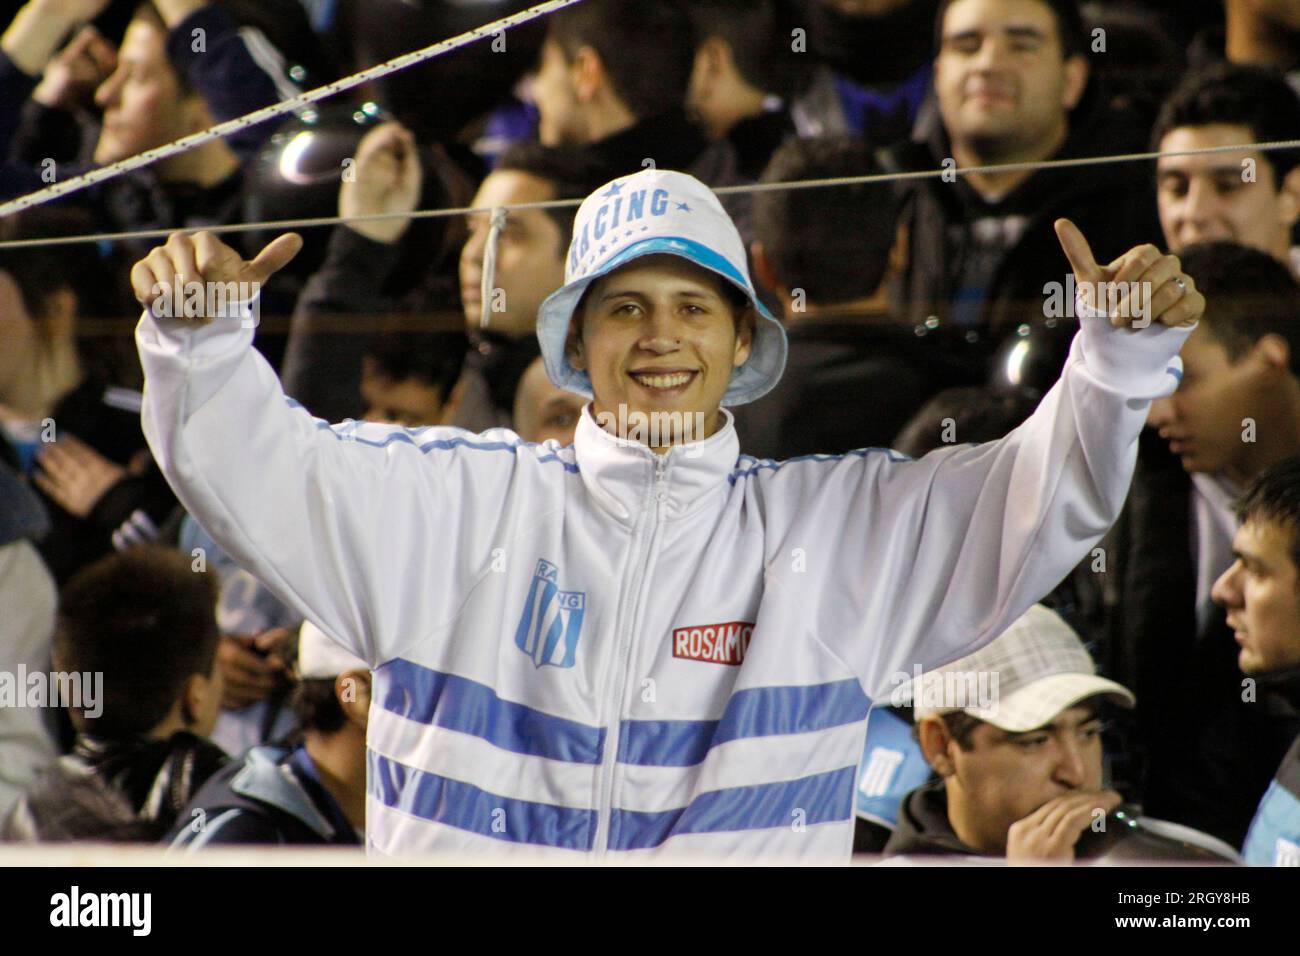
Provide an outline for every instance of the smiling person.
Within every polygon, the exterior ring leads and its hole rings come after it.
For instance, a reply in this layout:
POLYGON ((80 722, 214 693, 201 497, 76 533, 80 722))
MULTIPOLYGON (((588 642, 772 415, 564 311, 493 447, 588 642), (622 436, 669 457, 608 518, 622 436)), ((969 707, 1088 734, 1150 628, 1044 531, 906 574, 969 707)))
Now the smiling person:
POLYGON ((1255 248, 1287 263, 1295 274, 1300 274, 1300 254, 1291 250, 1291 232, 1300 214, 1300 150, 1247 150, 1248 143, 1300 140, 1300 97, 1282 76, 1263 68, 1222 64, 1187 78, 1165 102, 1153 130, 1152 149, 1172 153, 1205 148, 1243 146, 1240 152, 1161 156, 1157 164, 1157 196, 1161 222, 1168 248, 1175 253, 1196 242, 1230 241, 1255 248))
MULTIPOLYGON (((787 351, 782 327, 756 299, 740 235, 714 195, 692 176, 649 169, 598 188, 577 211, 562 286, 540 306, 537 331, 547 372, 555 385, 588 397, 572 447, 528 444, 503 428, 477 435, 447 426, 414 431, 374 424, 329 428, 290 403, 242 323, 142 317, 136 336, 148 379, 144 428, 184 504, 234 557, 373 669, 367 845, 376 853, 534 851, 569 859, 684 852, 727 858, 845 859, 853 842, 852 796, 871 698, 887 692, 889 674, 962 656, 1000 632, 1068 572, 1114 520, 1127 492, 1137 437, 1151 399, 1169 393, 1181 371, 1177 352, 1205 303, 1175 259, 1142 246, 1103 267, 1072 223, 1060 222, 1060 240, 1081 280, 1142 278, 1156 290, 1152 326, 1138 330, 1089 311, 1061 380, 1026 423, 999 442, 943 449, 916 461, 880 449, 776 463, 741 456, 730 410, 769 391, 779 380, 787 351)), ((250 262, 205 233, 173 236, 133 268, 133 286, 147 304, 158 282, 267 278, 301 247, 296 235, 281 236, 250 262)))
POLYGON ((1258 682, 1265 694, 1287 702, 1291 719, 1275 719, 1271 728, 1275 736, 1294 737, 1252 820, 1243 851, 1246 862, 1255 865, 1300 866, 1300 722, 1294 716, 1300 704, 1300 512, 1300 458, 1288 458, 1273 465, 1260 474, 1235 507, 1240 525, 1233 539, 1233 563, 1214 584, 1213 598, 1226 609, 1228 625, 1233 629, 1241 672, 1258 682))
MULTIPOLYGON (((1101 243, 1098 253, 1110 257, 1137 243, 1156 241, 1159 230, 1149 177, 1135 163, 955 176, 951 182, 930 176, 910 186, 904 220, 909 236, 901 307, 915 323, 933 316, 992 345, 990 338, 1043 316, 1043 284, 1063 281, 1052 225, 1059 216, 1073 219, 1084 233, 1101 243)), ((1086 157, 1144 149, 1147 130, 1136 114, 1114 108, 1089 68, 1089 42, 1075 0, 944 0, 937 15, 934 86, 941 119, 926 142, 906 142, 890 148, 890 163, 904 170, 929 170, 1086 157)))

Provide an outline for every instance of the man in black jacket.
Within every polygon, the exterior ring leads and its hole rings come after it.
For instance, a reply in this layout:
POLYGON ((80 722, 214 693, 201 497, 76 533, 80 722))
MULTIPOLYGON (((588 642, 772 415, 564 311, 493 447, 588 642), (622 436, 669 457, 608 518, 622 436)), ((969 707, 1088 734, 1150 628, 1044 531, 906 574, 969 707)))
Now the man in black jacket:
POLYGON ((58 688, 58 702, 49 694, 45 703, 66 706, 77 733, 72 753, 59 759, 36 779, 0 827, 0 838, 16 841, 106 840, 154 842, 169 830, 193 793, 227 758, 206 736, 214 725, 221 697, 221 676, 216 664, 215 586, 208 574, 192 570, 190 556, 148 544, 112 556, 78 573, 63 591, 56 626, 50 689, 58 688))
POLYGON ((1184 249, 1181 260, 1209 300, 1203 322, 1183 348, 1184 376, 1175 395, 1153 402, 1147 433, 1142 436, 1132 491, 1118 528, 1123 545, 1112 570, 1121 580, 1105 670, 1138 693, 1135 757, 1146 757, 1143 805, 1156 815, 1203 830, 1240 847, 1258 800, 1300 724, 1267 706, 1244 699, 1237 647, 1212 599, 1212 583, 1232 563, 1233 501, 1270 464, 1300 452, 1300 288, 1282 263, 1261 251, 1228 243, 1209 243, 1184 249))
POLYGON ((668 0, 644 0, 635 4, 621 0, 590 0, 552 15, 532 91, 539 113, 538 137, 544 145, 580 147, 601 165, 601 182, 638 171, 651 161, 656 167, 685 170, 710 186, 726 185, 738 179, 736 157, 725 141, 710 145, 703 130, 688 119, 685 110, 694 54, 694 32, 687 14, 668 0))
POLYGON ((1053 612, 1037 604, 990 644, 969 656, 926 674, 894 692, 905 695, 892 702, 912 705, 922 751, 941 779, 911 792, 902 802, 898 826, 885 848, 885 855, 922 854, 1004 855, 1011 861, 1073 860, 1077 841, 1097 819, 1120 805, 1120 795, 1104 787, 1101 739, 1103 700, 1131 708, 1134 696, 1121 685, 1097 676, 1091 659, 1077 635, 1053 612))
POLYGON ((942 121, 926 141, 903 144, 890 150, 885 162, 898 170, 954 169, 953 175, 918 180, 906 190, 909 254, 901 289, 906 314, 918 323, 934 318, 982 341, 1043 316, 1044 284, 1066 281, 1051 246, 1054 219, 1064 216, 1078 222, 1086 233, 1104 238, 1097 255, 1108 259, 1135 243, 1158 240, 1159 230, 1149 173, 1138 164, 1098 165, 1065 169, 957 175, 956 170, 974 166, 1094 156, 1145 148, 1146 131, 1136 117, 1117 112, 1089 78, 1087 41, 1074 0, 949 0, 941 5, 937 21, 935 87, 942 121))

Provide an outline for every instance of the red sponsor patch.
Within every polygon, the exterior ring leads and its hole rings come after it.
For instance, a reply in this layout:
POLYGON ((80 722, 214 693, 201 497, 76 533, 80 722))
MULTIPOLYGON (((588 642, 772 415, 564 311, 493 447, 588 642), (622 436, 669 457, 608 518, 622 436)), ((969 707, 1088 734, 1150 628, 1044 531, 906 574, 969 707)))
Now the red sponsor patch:
POLYGON ((720 624, 676 628, 672 633, 672 651, 674 657, 691 660, 736 665, 743 663, 755 624, 746 622, 731 622, 720 624))

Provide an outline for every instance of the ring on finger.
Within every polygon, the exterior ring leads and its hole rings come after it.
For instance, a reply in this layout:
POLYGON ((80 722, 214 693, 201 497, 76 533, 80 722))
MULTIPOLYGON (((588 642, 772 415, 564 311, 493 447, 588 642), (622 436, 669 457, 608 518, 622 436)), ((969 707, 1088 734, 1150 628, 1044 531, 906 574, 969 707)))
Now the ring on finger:
POLYGON ((1187 285, 1184 279, 1180 276, 1175 276, 1171 281, 1179 290, 1179 296, 1185 295, 1187 291, 1187 285))

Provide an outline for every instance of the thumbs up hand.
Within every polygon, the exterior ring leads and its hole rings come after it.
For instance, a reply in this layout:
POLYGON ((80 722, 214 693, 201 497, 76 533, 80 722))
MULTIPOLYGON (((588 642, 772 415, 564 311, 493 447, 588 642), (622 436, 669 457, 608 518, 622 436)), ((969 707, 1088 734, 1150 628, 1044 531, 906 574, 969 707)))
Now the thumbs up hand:
POLYGON ((1068 219, 1058 219, 1055 224, 1056 233, 1073 271, 1084 302, 1088 307, 1107 313, 1113 326, 1142 328, 1155 321, 1167 326, 1188 326, 1195 323, 1204 312, 1205 299, 1196 289, 1192 278, 1183 273, 1177 256, 1161 253, 1155 246, 1148 244, 1135 247, 1106 265, 1098 265, 1088 242, 1076 225, 1068 219))

